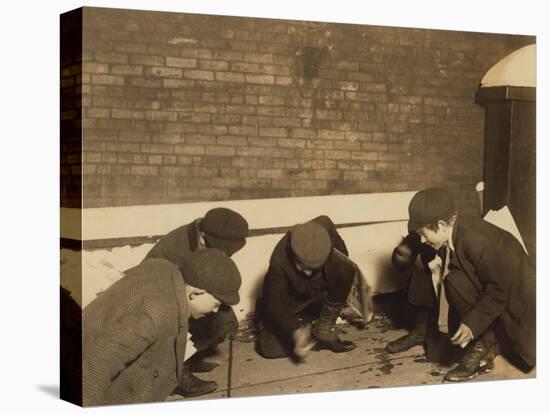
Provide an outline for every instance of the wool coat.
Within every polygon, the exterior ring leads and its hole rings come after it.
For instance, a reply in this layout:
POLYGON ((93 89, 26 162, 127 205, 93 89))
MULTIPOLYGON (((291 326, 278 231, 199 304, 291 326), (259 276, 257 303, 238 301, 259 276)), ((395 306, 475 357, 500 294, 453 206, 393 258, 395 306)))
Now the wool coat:
POLYGON ((185 352, 190 312, 183 277, 178 267, 164 259, 150 259, 125 272, 126 276, 116 282, 87 306, 83 312, 83 406, 164 401, 179 383, 185 352))
POLYGON ((149 251, 144 260, 155 258, 165 259, 181 268, 182 268, 183 264, 197 247, 197 220, 179 227, 173 230, 158 240, 151 250, 149 251))
MULTIPOLYGON (((260 318, 262 325, 283 339, 288 339, 296 329, 303 324, 300 312, 311 305, 315 305, 320 308, 329 290, 333 289, 343 277, 353 280, 356 270, 343 256, 332 252, 323 266, 311 276, 307 276, 297 269, 293 257, 290 245, 290 231, 277 244, 272 254, 263 287, 263 297, 261 301, 260 318)), ((344 242, 338 234, 335 226, 327 216, 321 216, 311 220, 323 225, 329 234, 333 247, 347 256, 348 252, 344 242)))
MULTIPOLYGON (((217 313, 210 313, 203 317, 198 319, 191 319, 189 322, 189 330, 192 335, 192 340, 196 349, 200 351, 206 349, 212 345, 223 342, 228 335, 237 331, 238 327, 238 322, 235 314, 232 308, 228 305, 222 304, 217 313)), ((165 259, 179 267, 181 269, 186 260, 199 248, 197 235, 200 218, 190 223, 181 226, 173 230, 161 238, 157 242, 145 257, 144 261, 154 258, 161 259, 165 259)))
MULTIPOLYGON (((506 231, 477 217, 458 216, 453 228, 452 239, 454 250, 451 256, 449 271, 460 270, 466 275, 477 294, 477 300, 461 321, 471 329, 475 338, 479 337, 493 322, 498 321, 517 352, 530 366, 535 365, 536 343, 536 283, 535 274, 522 247, 516 238, 506 231)), ((462 287, 454 286, 455 290, 462 287)))

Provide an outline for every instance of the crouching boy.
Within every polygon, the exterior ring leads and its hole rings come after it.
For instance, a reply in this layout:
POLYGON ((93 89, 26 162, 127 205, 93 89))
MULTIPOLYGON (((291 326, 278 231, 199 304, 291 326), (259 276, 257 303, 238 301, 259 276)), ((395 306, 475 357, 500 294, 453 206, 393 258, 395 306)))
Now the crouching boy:
MULTIPOLYGON (((477 375, 492 369, 494 357, 499 349, 508 350, 520 357, 526 368, 535 366, 536 356, 536 314, 535 275, 526 255, 517 239, 509 233, 479 218, 457 215, 454 200, 447 191, 435 187, 418 192, 409 204, 409 231, 415 231, 423 241, 437 251, 444 248, 445 252, 442 292, 439 299, 448 301, 448 327, 452 343, 466 349, 461 362, 444 376, 446 381, 462 381, 472 379, 477 375)), ((440 311, 446 307, 439 306, 440 311)))
POLYGON ((345 304, 357 271, 356 265, 346 257, 347 249, 331 220, 326 216, 320 216, 313 220, 296 226, 281 239, 273 251, 263 287, 263 296, 257 305, 256 311, 260 326, 258 350, 261 355, 268 358, 290 357, 301 359, 315 346, 316 350, 326 349, 336 352, 349 352, 357 347, 353 342, 341 340, 337 335, 335 328, 336 321, 345 304), (316 321, 312 328, 311 321, 316 321))
POLYGON ((83 312, 83 406, 163 401, 173 392, 177 393, 181 380, 190 317, 197 319, 217 310, 221 304, 233 305, 239 303, 240 274, 234 262, 220 250, 212 248, 196 251, 179 267, 164 259, 150 259, 125 272, 126 276, 119 280, 87 306, 83 312))

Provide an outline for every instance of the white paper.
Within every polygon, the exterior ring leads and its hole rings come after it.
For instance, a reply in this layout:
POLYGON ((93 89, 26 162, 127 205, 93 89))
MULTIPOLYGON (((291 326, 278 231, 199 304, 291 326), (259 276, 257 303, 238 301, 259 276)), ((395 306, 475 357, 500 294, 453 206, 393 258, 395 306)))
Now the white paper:
POLYGON ((505 206, 499 210, 489 210, 483 219, 492 224, 510 233, 519 241, 523 248, 526 254, 529 255, 522 238, 518 228, 508 206, 505 206))

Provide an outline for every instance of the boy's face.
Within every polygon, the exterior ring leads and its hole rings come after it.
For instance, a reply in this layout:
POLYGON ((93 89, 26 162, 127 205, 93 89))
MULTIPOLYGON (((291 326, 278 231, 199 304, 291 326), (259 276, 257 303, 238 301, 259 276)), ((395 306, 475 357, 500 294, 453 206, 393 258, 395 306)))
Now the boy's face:
POLYGON ((437 230, 435 231, 426 226, 417 231, 417 234, 420 236, 421 242, 426 244, 437 250, 444 246, 448 241, 449 233, 449 226, 442 222, 441 220, 438 224, 437 230))
POLYGON ((301 272, 307 276, 311 276, 319 269, 313 269, 308 267, 301 263, 297 260, 295 260, 295 265, 297 269, 297 270, 301 272))
POLYGON ((201 318, 205 316, 209 313, 213 313, 217 312, 221 304, 221 302, 213 296, 206 291, 202 290, 193 292, 189 297, 190 312, 193 319, 197 319, 201 318))

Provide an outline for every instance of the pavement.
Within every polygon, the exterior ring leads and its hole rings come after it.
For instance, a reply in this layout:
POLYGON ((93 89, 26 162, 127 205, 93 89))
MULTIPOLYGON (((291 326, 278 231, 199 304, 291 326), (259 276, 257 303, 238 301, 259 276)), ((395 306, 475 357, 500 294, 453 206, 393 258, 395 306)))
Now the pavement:
MULTIPOLYGON (((255 332, 250 321, 243 323, 234 338, 225 342, 220 348, 224 356, 219 367, 209 373, 196 374, 200 379, 217 381, 219 387, 215 392, 193 399, 209 399, 319 392, 435 384, 442 384, 444 373, 453 366, 426 362, 423 346, 419 346, 398 354, 387 354, 384 349, 386 343, 408 333, 404 328, 396 328, 392 318, 383 313, 377 313, 371 323, 362 330, 350 325, 341 325, 340 330, 340 338, 351 340, 357 344, 357 348, 351 352, 338 354, 325 350, 318 352, 311 352, 305 362, 297 364, 287 358, 281 359, 264 359, 255 350, 255 332)), ((501 356, 495 358, 495 367, 492 372, 480 375, 471 381, 487 381, 530 378, 535 378, 535 370, 525 374, 501 356)), ((168 400, 184 399, 180 396, 173 395, 168 400)))

